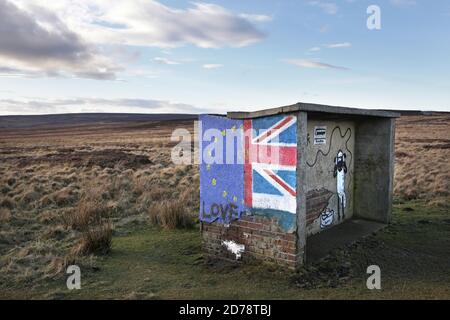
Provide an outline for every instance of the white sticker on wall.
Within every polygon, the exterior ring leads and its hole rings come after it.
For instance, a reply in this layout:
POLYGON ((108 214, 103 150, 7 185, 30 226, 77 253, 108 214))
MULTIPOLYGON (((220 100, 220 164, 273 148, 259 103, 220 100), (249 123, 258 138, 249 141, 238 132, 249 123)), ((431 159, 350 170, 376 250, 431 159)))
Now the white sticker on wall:
POLYGON ((314 145, 325 145, 326 143, 326 139, 327 127, 325 126, 318 126, 314 127, 314 145))

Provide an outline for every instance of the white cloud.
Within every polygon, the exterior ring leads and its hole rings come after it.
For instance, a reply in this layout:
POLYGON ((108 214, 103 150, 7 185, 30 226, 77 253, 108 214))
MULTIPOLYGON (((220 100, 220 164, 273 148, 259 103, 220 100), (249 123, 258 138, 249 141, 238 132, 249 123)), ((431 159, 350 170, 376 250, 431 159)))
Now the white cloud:
POLYGON ((240 14, 239 16, 253 23, 260 23, 269 22, 273 20, 274 19, 270 16, 258 14, 240 14))
POLYGON ((64 22, 50 11, 42 8, 34 8, 33 14, 5 0, 0 0, 0 74, 4 76, 34 77, 43 76, 66 76, 97 79, 115 79, 117 73, 121 68, 104 55, 94 46, 86 42, 77 34, 68 28, 64 22))
POLYGON ((334 3, 330 2, 325 2, 317 0, 315 1, 310 1, 307 3, 311 6, 319 7, 323 11, 328 14, 330 15, 334 15, 337 14, 338 10, 338 6, 334 3))
POLYGON ((153 60, 156 62, 163 64, 170 65, 176 65, 180 64, 179 62, 162 57, 155 57, 153 60))
MULTIPOLYGON (((324 48, 331 49, 345 48, 348 48, 352 46, 352 44, 348 42, 343 42, 341 43, 334 43, 321 46, 324 48)), ((308 51, 309 53, 322 51, 320 46, 314 46, 316 47, 311 47, 308 51)))
POLYGON ((319 47, 313 47, 311 48, 307 51, 313 52, 317 52, 321 50, 321 48, 319 47))
POLYGON ((418 3, 414 0, 390 0, 390 3, 395 6, 400 7, 414 6, 418 3))
POLYGON ((296 66, 304 68, 319 69, 328 69, 345 70, 349 70, 348 68, 320 62, 312 60, 300 59, 286 59, 285 62, 296 66))
POLYGON ((15 115, 20 114, 24 115, 37 114, 74 113, 96 112, 119 113, 198 113, 205 112, 205 109, 199 108, 186 104, 167 101, 146 99, 112 99, 90 98, 50 99, 38 98, 40 99, 4 99, 0 100, 0 115, 15 115))
POLYGON ((221 64, 204 64, 202 67, 205 69, 212 69, 221 68, 224 66, 221 64))
MULTIPOLYGON (((189 44, 204 48, 233 47, 241 47, 263 40, 265 35, 254 26, 253 22, 265 22, 270 20, 269 16, 234 13, 218 5, 203 3, 193 3, 186 9, 178 9, 164 5, 154 0, 60 0, 56 1, 40 0, 0 0, 0 76, 29 77, 70 77, 113 80, 117 78, 117 74, 123 71, 128 61, 115 62, 118 58, 114 48, 127 46, 172 48, 189 44)), ((180 63, 171 59, 157 58, 156 62, 174 65, 180 63)))
POLYGON ((352 46, 351 43, 347 42, 342 42, 344 43, 339 43, 329 44, 325 46, 325 47, 333 49, 336 48, 347 48, 352 46))
MULTIPOLYGON (((232 12, 219 5, 204 3, 192 3, 188 9, 180 9, 167 6, 153 0, 79 0, 75 1, 67 0, 52 1, 42 0, 36 0, 32 2, 27 0, 12 0, 24 7, 31 8, 36 4, 50 9, 67 23, 71 29, 82 35, 92 43, 103 44, 113 44, 139 46, 150 46, 166 48, 176 47, 189 44, 204 48, 215 48, 227 46, 234 47, 242 47, 262 40, 266 36, 252 24, 250 20, 232 12)), ((255 21, 255 16, 248 13, 247 17, 252 17, 255 21)), ((257 20, 266 19, 261 15, 257 20)))

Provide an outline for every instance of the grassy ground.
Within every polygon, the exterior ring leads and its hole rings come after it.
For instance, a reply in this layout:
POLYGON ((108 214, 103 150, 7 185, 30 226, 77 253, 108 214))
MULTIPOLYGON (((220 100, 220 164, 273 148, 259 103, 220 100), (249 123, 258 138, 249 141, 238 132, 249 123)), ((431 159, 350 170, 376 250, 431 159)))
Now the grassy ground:
POLYGON ((133 221, 146 224, 150 215, 157 223, 168 226, 191 219, 198 214, 198 202, 199 176, 197 167, 190 165, 173 165, 170 156, 173 144, 169 139, 174 128, 191 128, 194 122, 166 122, 122 123, 115 126, 99 124, 94 126, 60 127, 48 129, 10 130, 0 129, 0 284, 25 283, 26 289, 64 272, 68 263, 91 264, 96 258, 85 257, 86 251, 91 251, 97 244, 108 243, 109 230, 105 227, 113 224, 116 229, 133 221), (99 237, 89 237, 98 230, 105 230, 99 237), (163 218, 157 214, 169 211, 163 218))
POLYGON ((449 115, 403 117, 397 121, 395 187, 395 196, 409 201, 396 203, 392 224, 376 235, 349 247, 336 251, 323 262, 305 268, 295 273, 269 265, 254 264, 238 265, 203 259, 200 248, 200 235, 198 228, 171 230, 165 229, 198 223, 199 199, 199 180, 198 167, 194 165, 175 166, 170 159, 174 143, 170 138, 175 128, 193 129, 192 121, 106 123, 19 129, 0 128, 0 299, 23 298, 232 298, 449 298, 450 268, 450 174, 449 115), (66 266, 77 263, 82 269, 82 290, 70 292, 66 289, 66 266), (371 264, 380 265, 382 272, 382 292, 366 290, 366 267, 371 264), (102 227, 114 225, 111 251, 105 255, 94 252, 97 246, 108 250, 111 230, 107 229, 97 237, 89 237, 102 227))
POLYGON ((345 248, 337 250, 327 259, 315 265, 310 265, 296 273, 284 270, 273 265, 256 263, 247 265, 238 265, 217 261, 206 260, 201 256, 200 235, 198 229, 180 230, 164 230, 154 227, 136 224, 117 230, 113 240, 112 250, 108 256, 97 258, 91 265, 82 268, 82 290, 66 290, 65 277, 45 281, 24 292, 22 284, 1 287, 0 298, 24 297, 29 298, 53 298, 96 299, 100 298, 141 299, 309 299, 315 298, 338 299, 382 299, 386 298, 413 299, 450 299, 450 220, 447 207, 431 207, 420 200, 395 204, 392 224, 375 235, 345 248), (382 274, 382 290, 369 291, 366 287, 366 267, 371 264, 379 264, 382 274))
POLYGON ((450 191, 450 163, 448 160, 450 156, 450 117, 448 114, 442 115, 422 116, 410 116, 402 117, 396 121, 396 135, 395 152, 396 156, 395 167, 394 193, 398 196, 408 199, 424 198, 434 198, 442 196, 448 196, 450 191))

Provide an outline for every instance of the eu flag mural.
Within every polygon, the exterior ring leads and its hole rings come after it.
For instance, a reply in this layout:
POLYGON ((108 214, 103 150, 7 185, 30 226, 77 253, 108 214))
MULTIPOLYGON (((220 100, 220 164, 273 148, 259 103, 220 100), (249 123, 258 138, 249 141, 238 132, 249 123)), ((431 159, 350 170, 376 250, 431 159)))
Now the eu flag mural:
POLYGON ((200 141, 200 148, 202 156, 200 168, 201 192, 201 208, 200 219, 205 222, 212 222, 216 221, 227 224, 233 220, 240 219, 242 214, 255 214, 277 219, 281 227, 287 231, 291 231, 295 226, 296 200, 296 164, 297 160, 296 127, 296 117, 291 115, 283 115, 244 120, 235 120, 224 117, 203 115, 200 118, 200 133, 203 137, 200 141))
POLYGON ((201 156, 200 169, 200 220, 206 222, 216 222, 227 224, 234 220, 239 219, 241 215, 245 210, 244 202, 243 167, 243 151, 242 147, 243 137, 243 120, 232 120, 224 117, 205 115, 201 115, 199 119, 199 131, 204 139, 199 139, 201 156))

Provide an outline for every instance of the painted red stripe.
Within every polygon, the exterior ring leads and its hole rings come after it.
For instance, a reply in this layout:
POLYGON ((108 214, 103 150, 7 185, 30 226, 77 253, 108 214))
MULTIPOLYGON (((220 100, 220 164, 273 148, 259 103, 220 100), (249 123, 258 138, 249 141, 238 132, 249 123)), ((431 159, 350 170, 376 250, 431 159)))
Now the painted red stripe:
POLYGON ((252 138, 251 134, 252 120, 244 120, 244 148, 245 152, 244 157, 244 203, 246 207, 251 208, 252 206, 252 195, 253 189, 252 176, 251 147, 250 149, 251 142, 251 138, 252 138))
POLYGON ((260 142, 262 140, 271 135, 277 130, 279 129, 292 120, 293 116, 289 116, 284 119, 278 124, 274 127, 269 130, 266 131, 263 135, 258 138, 257 137, 256 143, 260 142))
POLYGON ((297 166, 297 147, 281 146, 274 146, 268 145, 266 150, 262 149, 257 150, 260 145, 252 144, 249 149, 246 144, 246 151, 249 155, 248 159, 249 163, 258 163, 278 165, 287 166, 297 166), (275 154, 277 157, 271 156, 275 154))
POLYGON ((279 184, 287 191, 293 196, 295 197, 296 195, 296 191, 294 190, 282 180, 271 171, 267 169, 264 169, 265 172, 274 180, 279 184))

